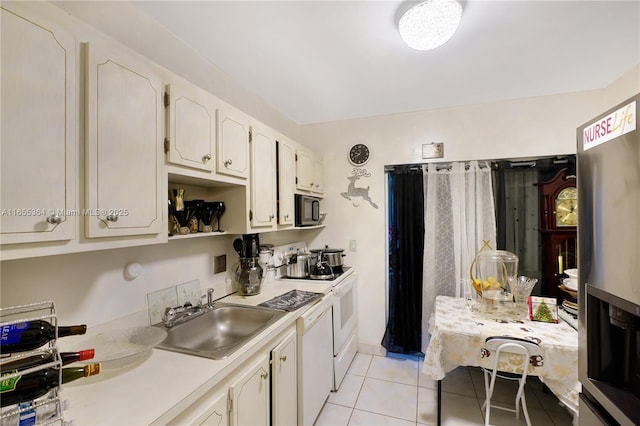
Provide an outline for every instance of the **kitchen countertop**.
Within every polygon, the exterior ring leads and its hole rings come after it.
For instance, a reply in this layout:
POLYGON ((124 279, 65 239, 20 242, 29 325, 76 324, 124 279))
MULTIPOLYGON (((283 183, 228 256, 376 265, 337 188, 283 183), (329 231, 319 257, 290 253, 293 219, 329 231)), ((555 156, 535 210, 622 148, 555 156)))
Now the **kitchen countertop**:
MULTIPOLYGON (((66 421, 74 421, 79 425, 107 424, 112 425, 142 425, 167 423, 248 360, 266 344, 294 323, 296 319, 314 304, 310 304, 288 313, 248 342, 241 348, 224 360, 215 360, 153 348, 147 358, 126 369, 105 371, 99 375, 64 385, 61 392, 61 398, 69 400, 69 408, 62 413, 66 421)), ((261 294, 254 296, 229 295, 219 301, 254 306, 294 289, 317 292, 327 294, 331 291, 332 283, 325 281, 293 280, 282 279, 264 285, 261 294)))

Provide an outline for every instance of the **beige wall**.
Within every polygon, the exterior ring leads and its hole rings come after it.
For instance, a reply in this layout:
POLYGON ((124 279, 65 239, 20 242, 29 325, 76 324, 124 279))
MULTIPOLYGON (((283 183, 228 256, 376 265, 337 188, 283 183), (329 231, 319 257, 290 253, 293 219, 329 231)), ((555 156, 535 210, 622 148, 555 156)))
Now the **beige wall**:
POLYGON ((435 161, 453 161, 510 158, 576 153, 576 128, 609 107, 639 91, 636 67, 613 85, 611 90, 583 92, 486 104, 304 126, 305 142, 324 155, 326 197, 321 208, 327 212, 327 228, 314 240, 314 245, 329 244, 347 249, 351 240, 356 240, 357 252, 346 252, 345 264, 357 267, 359 275, 359 338, 361 350, 377 352, 386 324, 386 280, 385 179, 384 166, 394 164, 421 163, 421 147, 423 143, 444 142, 444 158, 435 161), (348 149, 355 143, 366 143, 372 152, 370 162, 364 166, 372 176, 357 181, 357 187, 369 187, 370 198, 378 205, 377 209, 359 199, 350 202, 339 194, 347 190, 348 180, 353 168, 347 160, 348 149))

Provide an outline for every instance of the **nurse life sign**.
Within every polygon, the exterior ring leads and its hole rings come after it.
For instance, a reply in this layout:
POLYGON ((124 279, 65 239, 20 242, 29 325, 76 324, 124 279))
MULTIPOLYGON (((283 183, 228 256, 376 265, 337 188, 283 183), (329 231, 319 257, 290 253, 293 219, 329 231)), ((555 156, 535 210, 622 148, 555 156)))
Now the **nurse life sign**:
POLYGON ((583 148, 585 151, 613 139, 635 130, 636 129, 637 115, 636 101, 635 100, 602 118, 590 125, 584 128, 583 133, 583 148))

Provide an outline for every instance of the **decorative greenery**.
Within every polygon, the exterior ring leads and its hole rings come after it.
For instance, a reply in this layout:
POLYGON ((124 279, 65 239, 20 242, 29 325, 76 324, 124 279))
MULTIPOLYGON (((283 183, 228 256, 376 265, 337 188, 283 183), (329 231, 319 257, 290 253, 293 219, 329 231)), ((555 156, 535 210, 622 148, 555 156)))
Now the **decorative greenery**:
POLYGON ((554 322, 554 318, 552 312, 544 301, 542 301, 536 310, 534 314, 534 320, 539 321, 550 322, 554 322))

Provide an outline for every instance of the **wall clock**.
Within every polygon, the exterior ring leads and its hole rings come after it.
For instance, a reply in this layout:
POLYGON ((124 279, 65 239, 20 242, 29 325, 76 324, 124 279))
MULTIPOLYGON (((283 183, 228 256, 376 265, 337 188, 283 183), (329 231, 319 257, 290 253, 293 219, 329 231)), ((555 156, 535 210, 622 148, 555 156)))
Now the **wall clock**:
POLYGON ((357 144, 352 146, 350 150, 349 149, 348 159, 351 164, 355 166, 362 166, 368 162, 370 157, 370 151, 368 147, 364 144, 357 144))
POLYGON ((568 187, 561 190, 557 195, 555 205, 556 225, 557 227, 568 226, 577 226, 578 216, 577 191, 575 187, 568 187))

